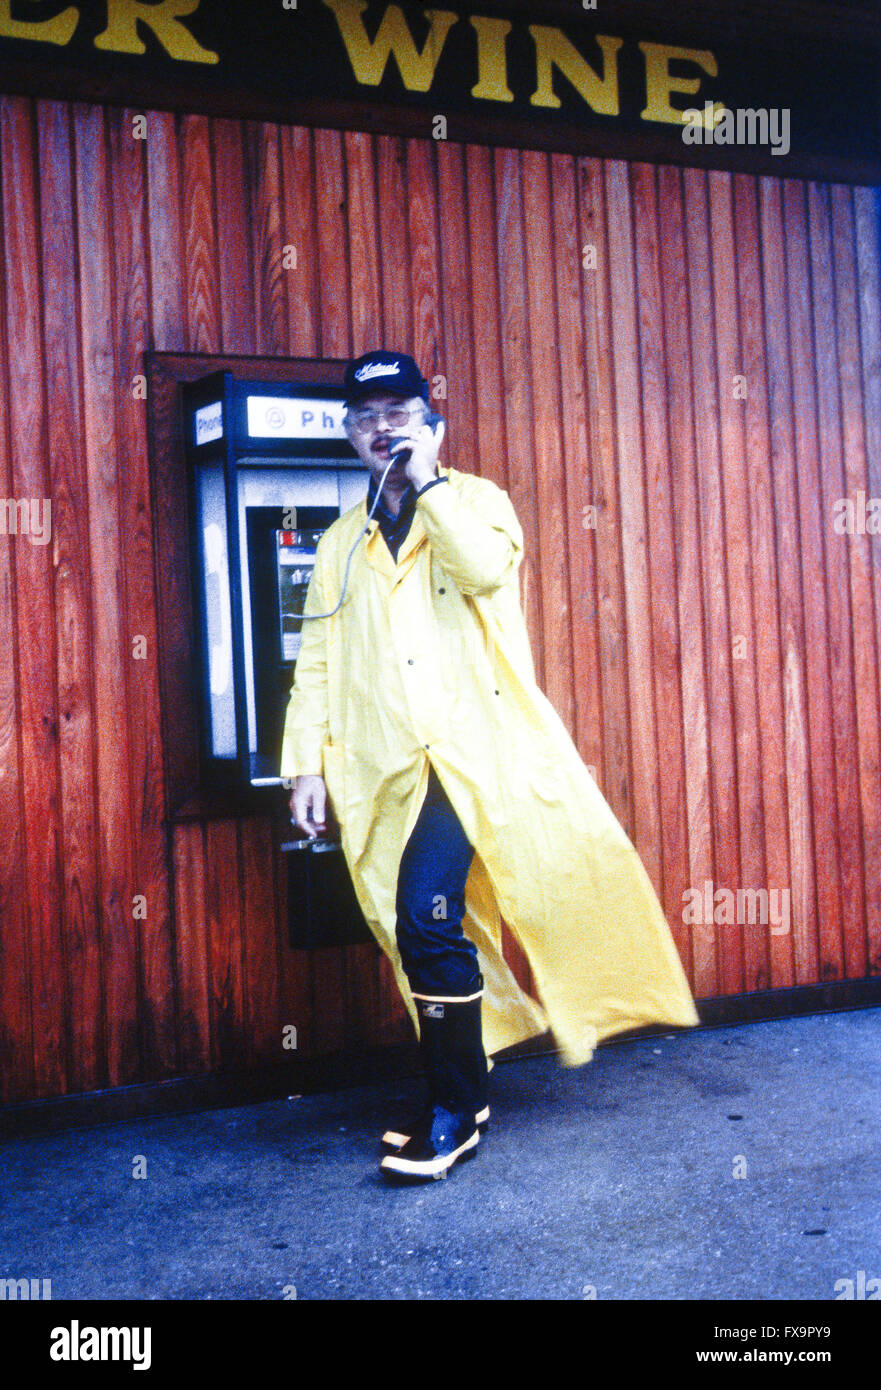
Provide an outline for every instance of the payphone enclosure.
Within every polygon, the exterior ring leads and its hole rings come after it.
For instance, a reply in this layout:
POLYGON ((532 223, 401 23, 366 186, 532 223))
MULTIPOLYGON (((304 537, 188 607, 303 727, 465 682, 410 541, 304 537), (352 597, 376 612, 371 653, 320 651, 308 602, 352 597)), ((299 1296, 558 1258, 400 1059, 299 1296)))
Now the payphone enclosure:
POLYGON ((289 812, 290 791, 279 771, 284 720, 303 629, 302 613, 318 540, 333 520, 364 498, 369 475, 345 435, 343 394, 341 386, 237 380, 231 372, 219 372, 181 386, 191 523, 191 565, 199 639, 200 771, 204 787, 229 793, 245 789, 262 800, 276 827, 278 848, 287 861, 289 944, 297 949, 373 940, 358 905, 339 842, 326 839, 319 843, 298 839, 289 812))

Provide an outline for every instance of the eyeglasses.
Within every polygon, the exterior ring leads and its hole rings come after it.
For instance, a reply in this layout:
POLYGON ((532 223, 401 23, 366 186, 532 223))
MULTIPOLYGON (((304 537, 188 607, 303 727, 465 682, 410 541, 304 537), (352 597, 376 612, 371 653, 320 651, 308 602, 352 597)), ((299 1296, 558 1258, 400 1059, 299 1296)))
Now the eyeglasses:
POLYGON ((400 428, 407 425, 413 415, 425 413, 423 408, 409 409, 402 406, 393 406, 383 411, 366 408, 350 412, 353 423, 359 431, 366 433, 376 427, 381 419, 385 419, 392 428, 400 428))

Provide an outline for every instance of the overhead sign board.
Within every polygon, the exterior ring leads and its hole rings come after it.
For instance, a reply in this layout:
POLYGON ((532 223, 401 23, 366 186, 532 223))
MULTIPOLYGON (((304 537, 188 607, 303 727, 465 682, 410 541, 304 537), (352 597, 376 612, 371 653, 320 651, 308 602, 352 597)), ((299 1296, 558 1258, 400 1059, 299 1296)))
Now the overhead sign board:
POLYGON ((263 118, 449 139, 609 154, 729 168, 881 182, 881 70, 877 51, 764 28, 759 21, 715 28, 710 6, 699 31, 676 16, 678 7, 640 9, 608 1, 524 6, 511 0, 449 0, 443 8, 377 0, 250 0, 242 5, 195 0, 86 0, 58 5, 40 0, 0 0, 0 89, 263 118))

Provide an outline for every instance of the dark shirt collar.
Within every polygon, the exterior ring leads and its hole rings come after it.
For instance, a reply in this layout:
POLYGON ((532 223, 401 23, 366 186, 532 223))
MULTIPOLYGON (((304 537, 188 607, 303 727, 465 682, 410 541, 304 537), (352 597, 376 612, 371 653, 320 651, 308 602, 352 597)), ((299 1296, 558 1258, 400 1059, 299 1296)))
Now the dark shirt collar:
MULTIPOLYGON (((410 508, 415 506, 416 493, 412 485, 409 481, 407 486, 401 498, 400 508, 397 515, 393 515, 385 505, 384 495, 381 494, 374 515, 383 514, 390 522, 399 522, 410 508)), ((371 508, 376 497, 377 486, 372 474, 368 480, 367 501, 367 511, 371 508)))

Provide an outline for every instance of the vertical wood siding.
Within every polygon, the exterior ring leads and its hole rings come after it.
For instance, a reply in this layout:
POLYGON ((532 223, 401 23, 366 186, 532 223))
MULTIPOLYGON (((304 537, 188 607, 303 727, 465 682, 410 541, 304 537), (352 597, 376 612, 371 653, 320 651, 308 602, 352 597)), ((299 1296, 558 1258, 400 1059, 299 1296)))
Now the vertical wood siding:
POLYGON ((384 342, 408 350, 446 387, 447 461, 507 486, 527 536, 521 588, 540 679, 652 874, 697 998, 881 974, 881 537, 832 531, 837 497, 881 497, 881 278, 877 190, 150 112, 145 139, 133 138, 134 111, 0 97, 0 497, 52 499, 51 545, 0 535, 0 1076, 5 1102, 280 1061, 283 1026, 293 1024, 306 1057, 397 1041, 410 1035, 387 965, 373 946, 291 953, 284 937, 284 866, 263 818, 166 825, 157 659, 159 586, 188 587, 155 553, 145 403, 134 388, 145 350, 341 358, 384 342), (792 928, 683 921, 683 894, 709 880, 715 887, 789 890, 792 928))

